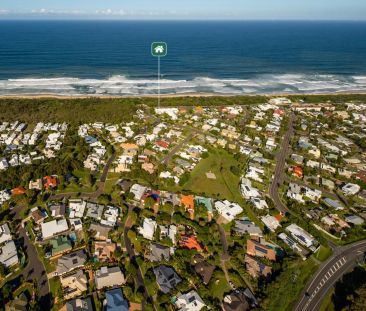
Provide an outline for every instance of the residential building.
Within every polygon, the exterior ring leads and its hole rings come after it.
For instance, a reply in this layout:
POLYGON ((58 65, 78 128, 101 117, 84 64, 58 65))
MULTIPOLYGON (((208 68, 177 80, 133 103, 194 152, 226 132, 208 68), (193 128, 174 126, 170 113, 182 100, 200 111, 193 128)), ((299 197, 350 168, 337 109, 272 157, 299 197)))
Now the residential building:
POLYGON ((52 247, 51 252, 51 256, 55 256, 69 251, 72 250, 72 245, 70 241, 68 240, 66 236, 60 236, 56 238, 51 240, 50 243, 52 247))
POLYGON ((318 243, 315 238, 303 229, 295 224, 290 224, 286 229, 296 241, 313 251, 315 251, 315 247, 319 244, 318 243))
POLYGON ((68 223, 67 223, 66 219, 60 219, 58 220, 54 220, 46 223, 42 223, 41 225, 42 235, 43 239, 48 239, 66 231, 69 229, 68 223))
POLYGON ((118 266, 114 267, 102 267, 98 270, 96 271, 95 276, 95 280, 96 288, 99 290, 106 288, 117 286, 122 286, 125 282, 126 281, 123 274, 118 266))
POLYGON ((69 299, 80 296, 83 293, 88 290, 88 282, 87 277, 83 270, 77 270, 73 272, 66 274, 65 275, 60 277, 60 281, 63 288, 63 292, 64 296, 65 299, 69 299))
POLYGON ((96 241, 94 245, 95 249, 95 253, 94 254, 98 260, 104 262, 109 261, 113 259, 113 255, 116 250, 116 243, 114 243, 109 240, 107 241, 96 241))
POLYGON ((219 214, 221 216, 226 220, 224 221, 231 222, 238 215, 242 213, 243 211, 239 204, 230 202, 227 200, 223 200, 225 201, 216 201, 214 204, 216 210, 219 214))
POLYGON ((7 223, 0 225, 0 244, 5 243, 3 242, 10 241, 12 238, 11 233, 9 227, 7 223))
POLYGON ((253 237, 263 237, 263 233, 259 226, 258 226, 247 218, 244 218, 240 220, 236 220, 235 223, 234 232, 240 235, 243 235, 248 234, 253 237))
POLYGON ((92 311, 94 310, 92 301, 93 300, 89 297, 85 298, 79 298, 67 301, 64 307, 59 310, 61 311, 92 311))
POLYGON ((128 302, 124 299, 122 291, 120 288, 116 288, 111 290, 106 291, 105 295, 106 297, 104 304, 104 310, 107 311, 129 311, 129 309, 128 302))
POLYGON ((194 267, 195 272, 200 276, 204 284, 207 285, 210 281, 213 273, 215 269, 215 266, 210 264, 206 261, 205 260, 203 256, 199 255, 195 255, 193 259, 194 267))
POLYGON ((58 275, 62 275, 66 273, 70 272, 78 268, 79 268, 83 267, 87 259, 87 256, 84 250, 79 250, 74 252, 64 255, 58 259, 56 271, 57 276, 58 275))
POLYGON ((250 306, 244 293, 240 292, 234 292, 230 294, 225 296, 223 302, 222 307, 224 311, 246 311, 250 310, 250 306))
POLYGON ((157 224, 155 220, 149 218, 145 218, 143 224, 143 226, 138 228, 138 232, 146 239, 151 240, 153 240, 156 228, 157 228, 157 224))
POLYGON ((156 262, 163 261, 161 260, 169 261, 170 259, 170 255, 172 251, 170 247, 168 247, 155 243, 151 243, 149 247, 149 249, 145 257, 151 261, 156 262))
POLYGON ((178 296, 176 301, 175 304, 179 311, 200 311, 203 307, 207 306, 206 305, 198 294, 195 290, 191 290, 191 291, 185 294, 182 294, 178 296))
POLYGON ((269 278, 272 273, 272 269, 271 267, 264 264, 255 258, 247 254, 245 256, 245 265, 248 272, 252 277, 256 278, 261 277, 266 279, 269 278))
POLYGON ((0 248, 0 263, 1 263, 6 267, 10 267, 15 265, 18 264, 19 260, 18 258, 16 246, 13 240, 11 240, 6 242, 0 248))
POLYGON ((252 240, 247 240, 247 254, 252 255, 250 256, 264 257, 272 261, 276 261, 277 257, 276 249, 269 244, 263 244, 263 243, 252 240))
POLYGON ((173 268, 166 266, 162 265, 162 266, 155 267, 153 270, 156 277, 156 280, 159 287, 162 292, 166 294, 170 292, 173 288, 182 281, 173 268))

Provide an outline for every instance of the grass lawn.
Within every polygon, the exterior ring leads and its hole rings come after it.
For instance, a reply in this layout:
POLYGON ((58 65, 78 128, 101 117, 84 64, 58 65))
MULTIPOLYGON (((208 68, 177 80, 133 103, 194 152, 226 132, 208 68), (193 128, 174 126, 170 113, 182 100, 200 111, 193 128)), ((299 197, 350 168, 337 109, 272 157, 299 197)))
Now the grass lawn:
POLYGON ((239 164, 230 153, 224 150, 213 150, 206 159, 202 159, 192 172, 190 180, 183 186, 183 189, 189 190, 195 193, 203 193, 207 196, 216 198, 216 197, 233 201, 235 200, 235 193, 238 192, 238 188, 240 180, 239 176, 234 175, 230 170, 230 166, 238 166, 239 164), (206 172, 211 172, 216 175, 216 179, 210 179, 206 177, 206 172))
POLYGON ((225 293, 229 292, 231 289, 225 278, 225 276, 223 272, 219 274, 213 276, 212 280, 210 281, 209 288, 211 295, 216 297, 221 300, 223 299, 225 293))
POLYGON ((322 244, 319 249, 314 255, 315 258, 320 261, 324 261, 330 257, 332 253, 332 250, 330 248, 324 247, 322 244))
POLYGON ((296 302, 299 298, 301 292, 310 278, 317 269, 318 265, 310 257, 307 261, 303 261, 299 259, 290 263, 274 282, 269 285, 266 291, 267 298, 262 308, 268 311, 287 310, 292 310, 296 302))
POLYGON ((61 283, 59 277, 56 277, 49 279, 50 291, 53 299, 55 299, 55 303, 52 308, 52 310, 59 310, 59 308, 62 303, 63 302, 58 299, 59 295, 62 294, 62 288, 61 283))
POLYGON ((333 288, 324 299, 322 304, 319 310, 320 311, 334 311, 334 305, 331 299, 331 298, 334 293, 334 288, 333 288))

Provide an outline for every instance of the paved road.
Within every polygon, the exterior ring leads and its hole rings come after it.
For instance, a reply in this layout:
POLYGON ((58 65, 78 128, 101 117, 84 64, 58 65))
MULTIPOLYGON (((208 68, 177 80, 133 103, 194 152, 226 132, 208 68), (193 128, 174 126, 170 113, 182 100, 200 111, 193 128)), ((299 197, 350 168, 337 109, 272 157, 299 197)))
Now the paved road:
MULTIPOLYGON (((134 207, 134 206, 129 204, 128 214, 129 214, 124 225, 124 229, 123 233, 124 243, 131 261, 132 262, 136 261, 135 260, 135 254, 134 249, 130 240, 128 237, 128 232, 132 226, 133 224, 131 217, 129 216, 132 211, 134 207)), ((143 288, 144 292, 143 294, 144 298, 143 302, 142 303, 142 309, 144 310, 145 303, 146 304, 150 304, 153 300, 149 295, 144 283, 144 280, 142 272, 139 266, 138 265, 137 273, 136 278, 137 276, 137 284, 139 288, 143 288)))
POLYGON ((280 151, 276 157, 276 166, 272 182, 270 186, 269 192, 270 196, 274 202, 275 206, 279 211, 283 213, 290 212, 290 210, 284 205, 279 197, 278 190, 279 186, 283 183, 283 177, 285 166, 286 161, 289 152, 290 142, 294 134, 293 123, 295 117, 293 113, 290 116, 288 126, 288 130, 285 135, 281 144, 280 151))
POLYGON ((363 257, 366 250, 366 240, 343 247, 337 248, 332 257, 322 264, 316 273, 306 287, 299 301, 293 311, 314 311, 319 309, 323 300, 334 285, 344 274, 348 272, 357 265, 357 261, 363 257))
POLYGON ((161 161, 162 164, 167 165, 172 157, 188 142, 195 136, 195 133, 190 133, 186 138, 177 145, 170 151, 169 152, 161 161))
MULTIPOLYGON (((36 279, 39 289, 39 301, 43 310, 50 310, 52 298, 50 292, 49 284, 46 271, 42 261, 39 259, 37 251, 31 240, 29 238, 26 233, 26 230, 19 225, 18 233, 24 249, 27 255, 28 263, 22 272, 25 281, 28 281, 32 283, 36 279)), ((21 206, 16 206, 12 211, 14 219, 20 223, 22 219, 20 213, 23 207, 21 206)))
POLYGON ((95 199, 99 196, 104 193, 105 184, 108 173, 111 165, 114 161, 116 157, 116 153, 113 153, 111 157, 109 159, 104 167, 101 177, 97 184, 97 190, 93 192, 82 192, 84 193, 77 192, 59 193, 52 195, 51 194, 50 200, 60 200, 64 198, 64 197, 71 198, 69 197, 79 196, 80 198, 87 199, 95 199))

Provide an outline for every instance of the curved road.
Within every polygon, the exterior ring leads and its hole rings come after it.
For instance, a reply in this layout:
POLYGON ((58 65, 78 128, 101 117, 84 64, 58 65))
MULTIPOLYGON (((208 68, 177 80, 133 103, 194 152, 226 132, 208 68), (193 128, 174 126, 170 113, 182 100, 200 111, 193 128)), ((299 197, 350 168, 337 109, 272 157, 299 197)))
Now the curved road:
POLYGON ((334 285, 344 274, 348 272, 357 265, 358 260, 362 259, 366 250, 366 240, 336 249, 334 255, 321 265, 316 273, 306 287, 302 294, 302 296, 293 311, 314 311, 319 309, 323 300, 334 285))

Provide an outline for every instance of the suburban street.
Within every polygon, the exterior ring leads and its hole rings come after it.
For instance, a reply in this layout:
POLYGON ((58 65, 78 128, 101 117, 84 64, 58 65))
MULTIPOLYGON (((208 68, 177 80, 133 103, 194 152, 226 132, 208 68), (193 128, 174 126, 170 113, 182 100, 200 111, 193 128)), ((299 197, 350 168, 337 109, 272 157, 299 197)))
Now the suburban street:
MULTIPOLYGON (((46 271, 42 261, 39 259, 37 251, 31 240, 29 238, 26 233, 26 229, 19 225, 18 233, 23 245, 25 253, 27 254, 27 258, 28 262, 22 273, 24 280, 33 283, 34 280, 36 280, 39 288, 39 301, 42 308, 46 310, 50 310, 51 306, 51 302, 52 298, 50 292, 49 284, 46 271)), ((20 213, 24 206, 17 206, 12 210, 13 216, 15 221, 21 222, 22 220, 20 213)))
POLYGON ((366 250, 366 241, 362 241, 346 246, 337 248, 332 256, 325 262, 321 266, 311 279, 303 292, 299 301, 293 311, 312 311, 319 310, 322 302, 330 290, 334 285, 343 275, 351 270, 358 264, 358 260, 362 259, 366 250))
POLYGON ((288 130, 285 135, 281 144, 280 151, 276 157, 276 166, 274 174, 271 185, 270 184, 269 194, 271 198, 274 202, 276 208, 282 213, 290 212, 288 208, 283 204, 279 196, 278 191, 279 188, 282 184, 284 179, 283 176, 285 167, 286 159, 287 159, 290 147, 290 142, 294 133, 293 124, 294 119, 294 115, 291 113, 289 120, 288 126, 288 130))
MULTIPOLYGON (((124 239, 125 246, 127 250, 131 262, 135 262, 135 253, 131 242, 129 238, 128 237, 128 232, 133 224, 130 215, 134 207, 133 205, 129 204, 128 207, 128 214, 129 214, 124 225, 123 237, 124 239)), ((137 281, 137 285, 139 288, 143 288, 144 292, 143 293, 144 298, 142 302, 142 308, 144 311, 144 306, 147 302, 149 304, 152 300, 152 299, 149 295, 147 290, 145 286, 143 276, 140 268, 139 266, 136 270, 137 274, 136 273, 137 281)))

